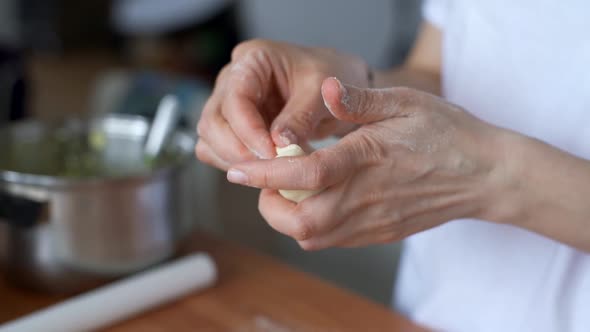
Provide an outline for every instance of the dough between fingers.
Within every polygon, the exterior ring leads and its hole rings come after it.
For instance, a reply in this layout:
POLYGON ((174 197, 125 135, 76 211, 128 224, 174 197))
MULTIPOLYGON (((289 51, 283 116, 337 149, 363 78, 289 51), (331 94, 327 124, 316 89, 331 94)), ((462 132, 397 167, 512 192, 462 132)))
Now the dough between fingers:
MULTIPOLYGON (((321 192, 323 190, 284 190, 280 189, 279 192, 283 197, 291 201, 298 203, 305 199, 321 192)), ((291 144, 287 146, 282 148, 278 147, 276 148, 277 158, 282 157, 293 157, 302 156, 306 155, 305 151, 297 144, 291 144)))

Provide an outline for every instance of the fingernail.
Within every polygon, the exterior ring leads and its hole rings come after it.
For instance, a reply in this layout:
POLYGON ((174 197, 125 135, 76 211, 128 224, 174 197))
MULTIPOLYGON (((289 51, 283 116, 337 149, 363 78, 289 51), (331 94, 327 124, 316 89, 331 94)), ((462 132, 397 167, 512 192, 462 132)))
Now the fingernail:
MULTIPOLYGON (((340 102, 344 107, 347 112, 351 112, 350 100, 350 96, 347 89, 346 88, 337 77, 331 77, 330 79, 336 82, 340 91, 340 102)), ((325 98, 323 98, 325 106, 328 110, 333 116, 337 117, 337 116, 334 112, 331 107, 333 105, 329 105, 325 98)))
POLYGON ((265 160, 274 158, 274 153, 272 152, 272 148, 270 151, 262 147, 270 146, 274 146, 274 144, 272 140, 269 135, 268 137, 264 136, 265 137, 260 137, 258 143, 257 141, 254 147, 252 147, 248 146, 248 148, 252 154, 253 154, 259 159, 265 160))
POLYGON ((284 129, 279 136, 279 137, 282 143, 286 146, 292 144, 296 144, 297 142, 297 138, 295 134, 289 129, 284 129))
POLYGON ((265 158, 262 154, 258 152, 254 149, 249 148, 250 152, 254 154, 258 159, 267 159, 269 158, 265 158))
POLYGON ((231 168, 227 173, 227 180, 230 182, 238 184, 247 184, 248 182, 248 176, 243 172, 239 170, 231 168))

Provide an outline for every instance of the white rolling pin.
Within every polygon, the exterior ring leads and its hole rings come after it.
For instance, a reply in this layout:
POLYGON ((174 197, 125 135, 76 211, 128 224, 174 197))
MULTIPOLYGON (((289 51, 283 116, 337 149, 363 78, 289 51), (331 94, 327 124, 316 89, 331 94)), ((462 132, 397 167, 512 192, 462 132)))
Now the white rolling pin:
POLYGON ((91 331, 104 327, 187 294, 210 286, 215 282, 217 274, 216 267, 212 259, 205 253, 196 253, 166 264, 154 269, 113 283, 33 313, 0 326, 0 332, 31 332, 35 331, 54 332, 68 332, 91 331))

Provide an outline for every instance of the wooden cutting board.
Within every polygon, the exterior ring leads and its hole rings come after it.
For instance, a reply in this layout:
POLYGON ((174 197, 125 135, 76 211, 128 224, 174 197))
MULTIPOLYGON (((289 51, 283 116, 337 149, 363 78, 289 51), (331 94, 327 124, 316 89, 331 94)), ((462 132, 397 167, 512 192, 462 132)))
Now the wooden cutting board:
MULTIPOLYGON (((190 237, 183 248, 183 252, 206 251, 213 257, 219 267, 219 279, 216 286, 200 293, 190 294, 184 298, 111 327, 107 331, 141 331, 145 332, 168 331, 364 331, 426 331, 388 308, 353 294, 305 273, 296 270, 268 256, 206 234, 198 232, 190 237)), ((63 299, 14 288, 4 282, 0 282, 0 296, 2 303, 0 310, 0 322, 5 322, 63 299)))

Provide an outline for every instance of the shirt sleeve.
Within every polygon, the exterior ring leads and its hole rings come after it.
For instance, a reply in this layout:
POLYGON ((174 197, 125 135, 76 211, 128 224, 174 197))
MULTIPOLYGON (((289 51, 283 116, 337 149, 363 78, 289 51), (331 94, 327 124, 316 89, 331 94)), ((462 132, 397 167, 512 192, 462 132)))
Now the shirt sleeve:
POLYGON ((449 5, 450 0, 424 0, 422 4, 422 15, 424 19, 433 25, 442 30, 444 29, 445 24, 448 14, 449 9, 449 5))

